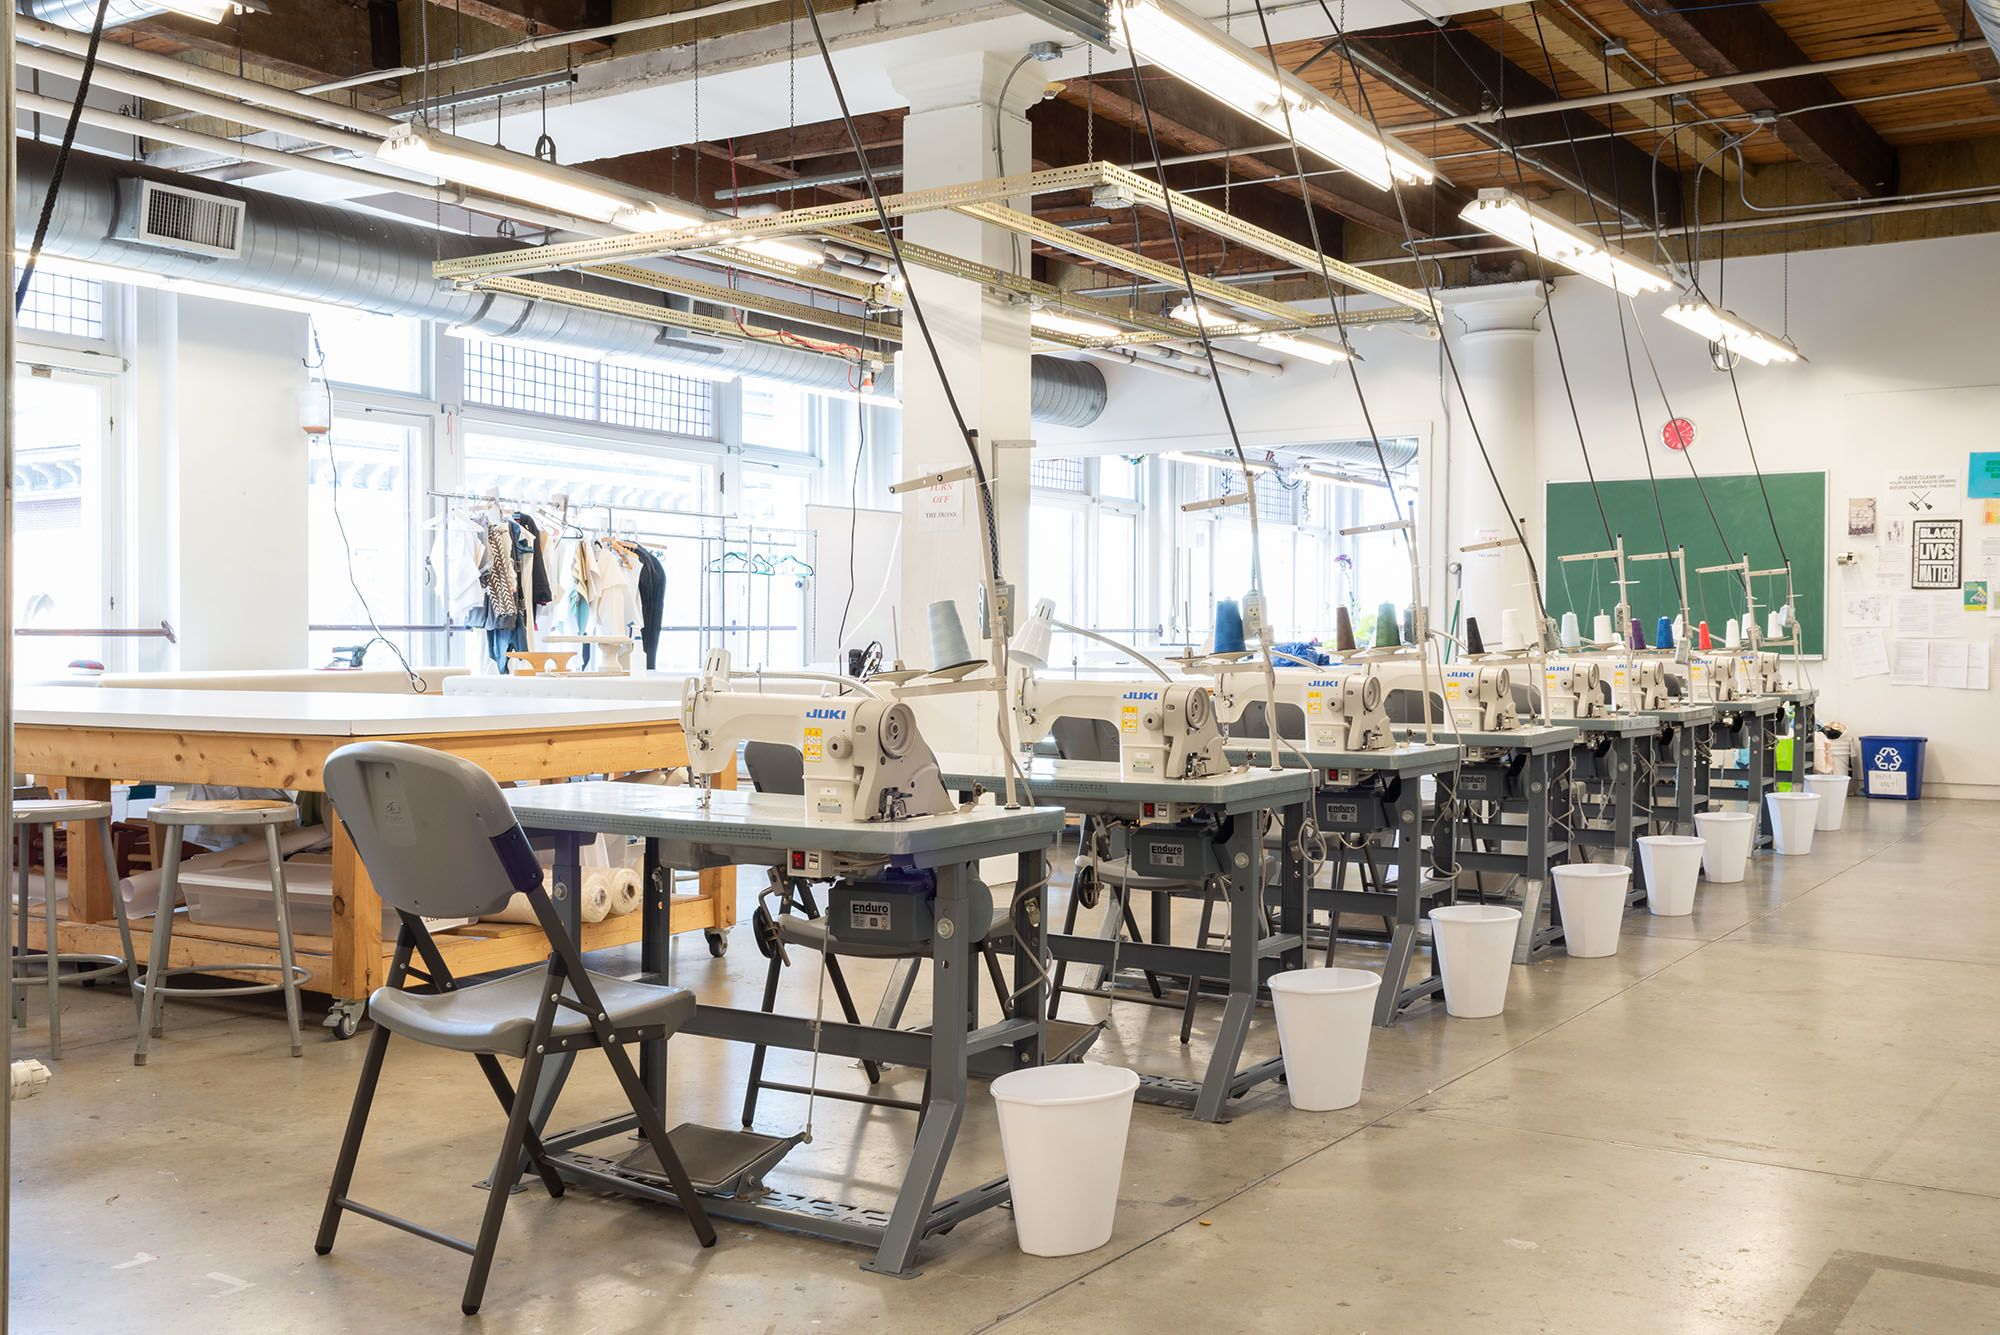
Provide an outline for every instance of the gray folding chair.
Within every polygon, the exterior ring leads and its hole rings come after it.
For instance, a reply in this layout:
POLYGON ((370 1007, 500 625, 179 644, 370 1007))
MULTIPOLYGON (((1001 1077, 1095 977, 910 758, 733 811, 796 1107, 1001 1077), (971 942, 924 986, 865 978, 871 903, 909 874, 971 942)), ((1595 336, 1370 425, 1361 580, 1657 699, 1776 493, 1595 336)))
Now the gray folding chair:
MULTIPOLYGON (((564 1183, 531 1124, 530 1106, 546 1054, 601 1048, 614 1070, 640 1127, 703 1248, 714 1245, 716 1234, 628 1054, 632 1044, 663 1039, 685 1025, 697 1008, 689 991, 589 971, 543 886, 540 863, 494 779, 470 761, 409 744, 371 741, 340 748, 325 763, 325 787, 378 892, 402 920, 387 984, 373 993, 368 1009, 375 1022, 315 1244, 318 1255, 329 1254, 343 1212, 352 1212, 466 1253, 473 1259, 461 1306, 470 1315, 480 1306, 509 1194, 519 1174, 523 1148, 552 1198, 563 1195, 564 1183), (428 1045, 474 1055, 508 1117, 477 1242, 470 1244, 349 1198, 348 1193, 391 1033, 428 1045), (422 918, 483 916, 499 911, 516 892, 525 897, 552 948, 545 965, 462 987, 455 981, 422 918), (518 1088, 509 1084, 498 1060, 502 1055, 522 1061, 518 1088), (412 978, 426 990, 403 990, 412 978)), ((587 1182, 601 1181, 590 1169, 568 1165, 571 1174, 587 1182)))

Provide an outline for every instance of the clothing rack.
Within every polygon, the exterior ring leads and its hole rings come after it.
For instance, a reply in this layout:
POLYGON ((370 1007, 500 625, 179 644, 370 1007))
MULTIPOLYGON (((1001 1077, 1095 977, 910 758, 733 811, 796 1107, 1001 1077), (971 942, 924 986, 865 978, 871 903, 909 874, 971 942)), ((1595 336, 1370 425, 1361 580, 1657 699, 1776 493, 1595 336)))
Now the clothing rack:
MULTIPOLYGON (((669 567, 669 581, 692 574, 699 580, 696 622, 664 620, 661 634, 695 634, 698 643, 690 671, 715 647, 728 648, 743 663, 791 665, 792 653, 778 649, 778 636, 798 633, 802 658, 810 655, 816 627, 810 584, 816 568, 817 534, 814 530, 766 524, 722 514, 600 502, 576 502, 563 493, 533 499, 482 492, 430 490, 426 494, 449 511, 452 504, 534 512, 556 510, 563 525, 628 540, 653 548, 669 567), (799 593, 796 611, 781 608, 786 601, 785 580, 799 593), (724 558, 733 554, 746 563, 740 568, 723 568, 724 558)), ((438 579, 448 587, 450 571, 441 571, 438 579)))

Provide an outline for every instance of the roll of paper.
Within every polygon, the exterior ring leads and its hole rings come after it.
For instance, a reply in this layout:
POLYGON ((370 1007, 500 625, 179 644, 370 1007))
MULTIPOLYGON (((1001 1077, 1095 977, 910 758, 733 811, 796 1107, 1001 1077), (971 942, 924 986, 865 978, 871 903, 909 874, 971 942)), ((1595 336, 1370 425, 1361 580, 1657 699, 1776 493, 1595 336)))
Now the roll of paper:
POLYGON ((642 901, 642 885, 639 871, 628 868, 619 868, 612 871, 610 886, 610 916, 625 916, 637 911, 642 901))
POLYGON ((611 892, 613 873, 609 868, 593 868, 584 871, 581 885, 580 913, 581 919, 586 925, 604 921, 611 911, 611 892))

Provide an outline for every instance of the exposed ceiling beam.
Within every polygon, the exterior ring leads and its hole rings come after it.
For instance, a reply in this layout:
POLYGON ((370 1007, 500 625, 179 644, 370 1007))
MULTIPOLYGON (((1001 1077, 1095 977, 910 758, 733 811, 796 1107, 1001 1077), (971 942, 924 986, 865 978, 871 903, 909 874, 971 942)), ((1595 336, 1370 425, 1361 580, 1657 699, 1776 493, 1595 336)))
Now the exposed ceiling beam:
MULTIPOLYGON (((1447 115, 1467 114, 1491 103, 1502 107, 1555 101, 1561 95, 1538 78, 1509 61, 1470 32, 1454 23, 1395 35, 1365 34, 1348 39, 1358 65, 1447 115)), ((1522 166, 1600 201, 1600 206, 1635 220, 1653 221, 1655 197, 1661 218, 1678 222, 1681 199, 1680 179, 1665 167, 1656 168, 1650 154, 1621 139, 1601 139, 1568 147, 1520 153, 1522 166)), ((1581 139, 1607 128, 1584 113, 1557 113, 1507 119, 1499 125, 1467 127, 1498 145, 1560 141, 1571 133, 1581 139)))
MULTIPOLYGON (((1273 141, 1269 128, 1152 69, 1147 72, 1146 96, 1162 149, 1190 153, 1211 153, 1273 141)), ((1403 228, 1394 197, 1363 182, 1333 175, 1308 182, 1308 195, 1318 207, 1401 239, 1403 228)), ((1094 79, 1091 89, 1072 83, 1065 101, 1087 101, 1101 118, 1144 133, 1145 119, 1129 74, 1094 79)), ((1289 153, 1258 155, 1246 154, 1229 157, 1232 172, 1254 180, 1274 181, 1293 172, 1289 153)), ((1420 237, 1434 234, 1433 207, 1414 192, 1410 201, 1411 227, 1420 237)), ((1454 219, 1468 197, 1445 186, 1436 213, 1454 219)), ((1289 198, 1300 218, 1298 183, 1286 180, 1271 186, 1289 198)), ((1310 153, 1300 155, 1308 172, 1326 166, 1310 153)), ((1150 155, 1143 147, 1131 159, 1142 164, 1150 155)))
MULTIPOLYGON (((226 59, 232 72, 239 57, 250 65, 304 81, 344 78, 381 68, 373 62, 379 40, 366 4, 327 3, 323 0, 269 0, 269 12, 247 11, 219 25, 169 14, 108 30, 106 39, 150 50, 194 50, 226 59)), ((390 84, 368 85, 364 91, 387 93, 390 84)))
MULTIPOLYGON (((452 16, 459 16, 521 36, 536 36, 604 26, 612 21, 610 0, 450 0, 439 7, 452 16)), ((598 40, 579 40, 571 49, 581 54, 593 54, 611 50, 610 43, 598 40)))
MULTIPOLYGON (((1229 197, 1228 212, 1241 219, 1310 249, 1314 241, 1294 183, 1273 186, 1240 179, 1229 197)), ((1063 99, 1042 102, 1030 110, 1035 159, 1051 166, 1069 166, 1084 161, 1090 115, 1083 107, 1063 99)), ((1200 163, 1169 167, 1163 184, 1177 191, 1220 184, 1224 178, 1221 163, 1200 163)), ((1321 209, 1318 218, 1320 250, 1336 259, 1344 254, 1342 219, 1321 209)), ((1222 195, 1208 191, 1206 202, 1222 208, 1222 195)), ((1099 126, 1098 143, 1103 144, 1108 137, 1107 127, 1099 126)))
MULTIPOLYGON (((1558 7, 1531 5, 1509 5, 1498 11, 1502 21, 1523 40, 1538 46, 1546 42, 1547 58, 1558 68, 1610 93, 1650 87, 1655 83, 1636 70, 1627 56, 1604 57, 1602 38, 1558 7)), ((1712 129, 1682 126, 1677 131, 1678 115, 1670 99, 1626 103, 1621 110, 1658 134, 1678 133, 1681 153, 1696 162, 1710 159, 1727 180, 1735 180, 1739 173, 1736 155, 1718 153, 1724 139, 1712 129)), ((1543 63, 1531 63, 1529 72, 1547 77, 1548 71, 1543 63)), ((1613 120, 1614 113, 1607 109, 1606 120, 1613 120)))
MULTIPOLYGON (((785 162, 834 154, 852 153, 854 145, 843 122, 834 120, 736 137, 732 146, 739 161, 785 162)), ((869 152, 902 145, 904 111, 895 109, 859 115, 854 118, 863 149, 869 152)))
MULTIPOLYGON (((1776 112, 1780 116, 1772 131, 1796 156, 1816 169, 1837 194, 1845 198, 1864 198, 1887 193, 1895 187, 1896 154, 1859 111, 1851 107, 1832 107, 1794 115, 1795 109, 1842 100, 1838 87, 1825 75, 1805 75, 1767 83, 1748 83, 1731 88, 1729 96, 1748 112, 1776 112)), ((1623 0, 1628 8, 1706 76, 1731 75, 1805 63, 1806 54, 1769 12, 1754 5, 1719 5, 1678 0, 1623 0)))

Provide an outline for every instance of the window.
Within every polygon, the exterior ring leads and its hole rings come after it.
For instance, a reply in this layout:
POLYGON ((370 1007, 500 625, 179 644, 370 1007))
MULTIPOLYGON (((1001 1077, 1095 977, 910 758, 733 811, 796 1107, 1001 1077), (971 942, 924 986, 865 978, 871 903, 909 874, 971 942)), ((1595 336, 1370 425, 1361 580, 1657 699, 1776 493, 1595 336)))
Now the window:
POLYGON ((474 494, 492 493, 510 499, 553 502, 557 496, 566 496, 573 511, 592 506, 627 506, 641 509, 697 513, 710 510, 714 470, 706 463, 653 451, 624 447, 609 442, 557 441, 477 432, 466 436, 463 489, 474 494))
POLYGON ((1030 467, 1030 487, 1047 490, 1080 493, 1087 492, 1086 461, 1078 458, 1047 458, 1032 460, 1030 467))
MULTIPOLYGON (((85 629, 121 625, 108 593, 105 520, 107 415, 104 382, 81 377, 20 376, 16 380, 15 524, 13 585, 15 625, 29 630, 85 629)), ((15 670, 24 680, 61 674, 67 662, 80 658, 103 660, 120 650, 121 642, 100 637, 27 636, 15 640, 15 670)))
POLYGON ((810 452, 815 446, 814 422, 821 399, 796 387, 770 382, 745 381, 742 388, 742 437, 744 445, 799 452, 810 452))
POLYGON ((804 510, 811 497, 812 480, 808 477, 774 468, 746 465, 742 473, 742 491, 737 512, 741 519, 757 523, 795 527, 804 523, 804 510))
POLYGON ((325 364, 323 371, 328 382, 403 393, 423 393, 427 386, 424 328, 420 320, 326 305, 315 310, 310 320, 325 364))
POLYGON ((716 433, 714 384, 706 380, 636 368, 608 365, 602 366, 603 420, 613 424, 700 438, 712 438, 716 433))
POLYGON ((1137 502, 1140 498, 1141 473, 1138 464, 1131 460, 1116 456, 1104 456, 1097 461, 1098 473, 1098 495, 1103 499, 1137 502))
POLYGON ((1094 612, 1095 628, 1114 634, 1130 635, 1139 629, 1138 591, 1136 577, 1137 548, 1139 527, 1137 517, 1131 514, 1101 510, 1097 516, 1097 552, 1096 556, 1097 596, 1094 612))
POLYGON ((464 394, 467 402, 523 412, 653 430, 703 439, 716 437, 714 381, 604 365, 599 362, 507 342, 471 339, 464 342, 464 394))
MULTIPOLYGON (((313 437, 309 447, 309 569, 307 599, 310 661, 316 665, 330 661, 336 647, 359 645, 370 640, 369 619, 386 626, 420 623, 413 544, 420 488, 414 485, 423 430, 415 424, 373 416, 336 418, 331 436, 313 437)), ((427 656, 417 648, 416 633, 390 630, 384 635, 414 659, 427 656)))
POLYGON ((105 339, 105 285, 100 281, 51 272, 38 266, 30 281, 25 301, 19 312, 19 325, 24 329, 94 340, 105 339))

